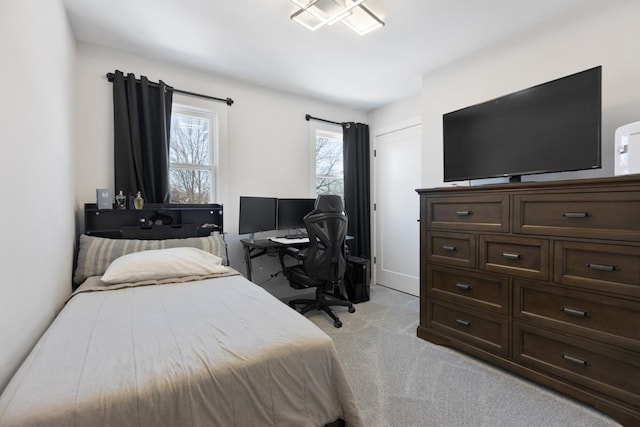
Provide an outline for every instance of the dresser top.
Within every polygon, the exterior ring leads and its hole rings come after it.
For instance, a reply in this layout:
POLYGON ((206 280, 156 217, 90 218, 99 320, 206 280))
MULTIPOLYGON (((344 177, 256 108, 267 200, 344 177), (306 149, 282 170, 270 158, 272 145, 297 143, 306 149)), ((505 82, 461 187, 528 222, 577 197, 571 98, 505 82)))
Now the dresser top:
POLYGON ((523 192, 537 190, 565 190, 578 189, 583 190, 588 188, 592 189, 605 188, 609 191, 616 190, 624 191, 629 189, 629 187, 637 187, 640 192, 640 174, 635 174, 631 175, 597 178, 565 180, 511 183, 505 183, 469 186, 447 186, 431 188, 415 189, 418 194, 449 193, 502 192, 523 192))

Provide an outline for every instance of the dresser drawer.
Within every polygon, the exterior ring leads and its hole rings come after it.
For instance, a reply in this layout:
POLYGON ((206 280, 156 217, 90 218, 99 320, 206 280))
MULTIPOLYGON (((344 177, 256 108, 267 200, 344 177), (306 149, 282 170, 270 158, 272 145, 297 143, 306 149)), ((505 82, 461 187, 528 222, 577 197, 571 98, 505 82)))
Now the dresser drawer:
POLYGON ((545 240, 503 236, 481 235, 479 246, 479 267, 484 270, 545 281, 549 279, 549 242, 545 240))
POLYGON ((473 310, 438 300, 431 300, 428 305, 428 316, 429 328, 442 334, 467 343, 479 348, 508 357, 508 322, 507 317, 493 314, 488 314, 477 310, 473 310))
POLYGON ((453 227, 457 230, 469 230, 503 232, 508 232, 510 228, 509 219, 509 199, 508 195, 498 196, 490 196, 435 197, 427 199, 427 228, 446 229, 453 227))
POLYGON ((556 241, 554 248, 554 281, 558 283, 634 296, 640 296, 640 247, 564 241, 556 241))
POLYGON ((587 192, 554 194, 514 195, 514 233, 595 238, 640 241, 640 192, 636 191, 620 192, 587 192))
POLYGON ((476 268, 476 238, 474 234, 427 231, 427 251, 430 261, 436 263, 442 263, 450 265, 472 268, 476 268))
POLYGON ((433 296, 441 299, 448 300, 455 303, 469 305, 473 307, 507 315, 508 311, 509 293, 508 278, 484 273, 471 272, 429 265, 427 269, 428 292, 433 296))
POLYGON ((515 280, 513 289, 514 299, 514 317, 569 332, 577 333, 590 338, 609 342, 635 351, 640 352, 640 306, 639 302, 592 294, 585 292, 542 285, 525 281, 515 280))
POLYGON ((514 358, 520 362, 546 372, 563 378, 580 385, 630 403, 640 407, 640 357, 637 352, 618 350, 597 344, 593 342, 529 326, 516 321, 513 325, 514 343, 514 358))

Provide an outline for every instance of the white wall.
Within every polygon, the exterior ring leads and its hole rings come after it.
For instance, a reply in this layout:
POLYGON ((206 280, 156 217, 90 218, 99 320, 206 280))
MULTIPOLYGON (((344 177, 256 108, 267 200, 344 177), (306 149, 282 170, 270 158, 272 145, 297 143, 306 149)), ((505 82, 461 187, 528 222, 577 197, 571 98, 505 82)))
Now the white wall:
MULTIPOLYGON (((364 112, 295 96, 186 68, 84 43, 78 43, 77 80, 78 105, 76 127, 78 150, 77 184, 75 197, 78 225, 82 226, 82 208, 84 203, 95 201, 95 188, 113 188, 113 119, 112 86, 105 77, 106 73, 118 69, 126 73, 145 75, 152 81, 162 80, 176 88, 234 100, 234 105, 228 108, 228 144, 221 154, 225 158, 220 168, 227 180, 221 189, 221 200, 224 205, 224 219, 232 266, 244 273, 243 259, 237 231, 239 196, 309 197, 311 175, 308 160, 310 155, 309 130, 311 123, 305 120, 305 114, 338 122, 349 121, 365 122, 366 116, 364 112)), ((279 271, 275 257, 261 257, 254 261, 254 281, 262 282, 270 278, 270 274, 279 271)), ((292 288, 279 276, 264 286, 277 296, 290 293, 292 288)))
POLYGON ((588 0, 580 10, 551 21, 507 42, 454 62, 423 76, 422 101, 423 133, 423 187, 442 186, 442 114, 599 65, 603 66, 602 101, 603 110, 602 145, 603 168, 599 170, 530 176, 529 180, 581 178, 613 175, 613 146, 615 129, 625 123, 640 120, 640 57, 638 53, 640 2, 632 0, 601 1, 588 0))
POLYGON ((72 119, 72 92, 73 62, 75 46, 61 1, 57 0, 1 0, 0 5, 0 48, 3 58, 0 74, 3 101, 0 105, 0 141, 3 157, 0 179, 2 183, 2 206, 0 217, 3 228, 0 244, 0 269, 2 273, 0 284, 0 390, 4 389, 9 379, 58 311, 71 289, 71 271, 74 237, 72 119))
POLYGON ((373 110, 368 113, 368 118, 371 130, 371 135, 374 135, 378 129, 383 129, 396 126, 410 120, 421 117, 421 92, 413 95, 377 109, 373 110))

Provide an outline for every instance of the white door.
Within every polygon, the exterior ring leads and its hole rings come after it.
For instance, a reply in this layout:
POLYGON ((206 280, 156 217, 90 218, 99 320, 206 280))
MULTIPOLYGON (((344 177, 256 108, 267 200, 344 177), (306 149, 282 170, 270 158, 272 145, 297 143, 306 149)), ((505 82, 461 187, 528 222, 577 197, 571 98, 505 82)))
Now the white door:
POLYGON ((375 136, 375 146, 376 154, 374 159, 375 181, 375 254, 376 260, 375 267, 377 283, 410 294, 419 296, 419 225, 419 198, 415 190, 421 185, 421 124, 413 124, 398 128, 375 136))

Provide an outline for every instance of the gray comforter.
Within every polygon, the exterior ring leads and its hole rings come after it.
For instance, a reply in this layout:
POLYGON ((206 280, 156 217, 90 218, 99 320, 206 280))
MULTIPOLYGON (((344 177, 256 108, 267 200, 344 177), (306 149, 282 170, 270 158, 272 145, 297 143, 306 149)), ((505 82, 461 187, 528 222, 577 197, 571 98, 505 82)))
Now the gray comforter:
POLYGON ((312 323, 242 276, 236 275, 190 282, 111 289, 97 285, 105 291, 81 292, 72 297, 40 340, 0 397, 0 425, 4 427, 27 426, 119 426, 293 426, 320 426, 341 417, 355 427, 363 424, 331 339, 312 323))

